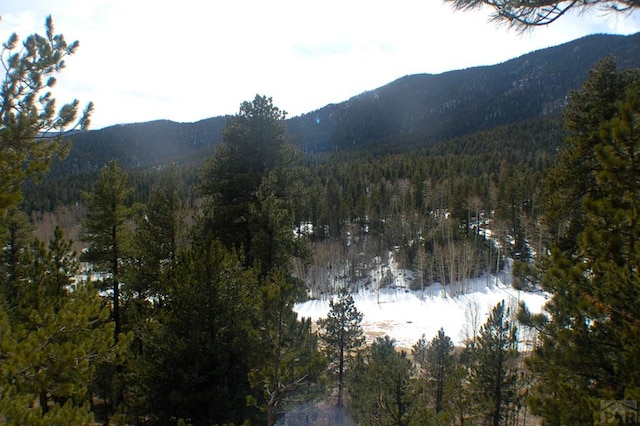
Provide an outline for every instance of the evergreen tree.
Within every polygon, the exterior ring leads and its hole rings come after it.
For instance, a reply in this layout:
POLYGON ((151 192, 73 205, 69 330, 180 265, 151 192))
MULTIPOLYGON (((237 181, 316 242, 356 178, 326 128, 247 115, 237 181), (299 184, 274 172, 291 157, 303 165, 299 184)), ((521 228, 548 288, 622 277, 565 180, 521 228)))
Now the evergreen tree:
POLYGON ((602 123, 611 120, 616 112, 616 104, 622 97, 625 89, 630 83, 638 78, 638 71, 633 70, 618 72, 614 57, 608 56, 598 62, 591 71, 581 90, 571 93, 569 105, 564 110, 565 127, 568 132, 564 142, 559 149, 557 162, 545 177, 544 210, 545 219, 555 236, 554 244, 565 253, 573 255, 578 247, 579 235, 586 225, 585 213, 582 207, 584 195, 596 196, 601 190, 597 184, 594 172, 601 168, 596 158, 594 147, 600 143, 600 135, 602 123))
POLYGON ((470 353, 471 361, 469 375, 470 384, 475 394, 479 409, 485 414, 487 424, 497 426, 508 423, 509 411, 516 397, 517 372, 515 361, 518 356, 517 343, 517 328, 513 323, 510 310, 503 300, 493 308, 486 322, 481 328, 477 338, 468 349, 470 353))
POLYGON ((89 390, 98 362, 114 362, 126 347, 126 338, 115 342, 113 323, 107 322, 108 311, 103 309, 97 291, 76 278, 79 273, 76 254, 71 251, 71 241, 65 241, 59 227, 54 232, 54 236, 48 248, 42 243, 27 236, 29 228, 25 214, 17 211, 7 214, 22 198, 22 183, 29 177, 38 179, 47 172, 52 159, 66 155, 69 146, 60 142, 65 130, 72 126, 87 127, 92 106, 88 105, 80 119, 76 120, 78 102, 74 101, 55 111, 55 100, 48 90, 55 85, 55 76, 64 66, 64 58, 74 53, 79 43, 67 44, 61 34, 54 34, 52 19, 47 17, 45 37, 35 34, 28 37, 18 50, 18 36, 13 34, 3 48, 0 60, 6 73, 0 89, 0 219, 2 223, 3 261, 0 265, 0 280, 2 284, 0 311, 0 419, 7 425, 26 425, 89 424, 93 422, 89 390))
POLYGON ((274 270, 266 278, 266 282, 261 286, 257 320, 258 347, 263 349, 257 352, 254 363, 257 367, 252 370, 250 376, 253 387, 262 394, 252 399, 266 414, 267 425, 275 425, 279 415, 285 412, 288 403, 294 402, 296 397, 305 396, 302 400, 307 400, 325 366, 324 360, 317 348, 317 336, 311 331, 311 320, 307 318, 298 319, 293 307, 296 299, 296 287, 282 270, 274 270))
POLYGON ((111 161, 108 166, 102 169, 92 192, 84 194, 85 202, 87 206, 87 216, 84 222, 84 239, 90 243, 88 250, 84 253, 84 259, 91 263, 96 272, 103 274, 105 281, 111 281, 113 317, 115 324, 115 334, 119 334, 121 330, 120 305, 120 265, 128 247, 126 221, 129 215, 129 209, 124 205, 131 191, 128 182, 128 174, 121 169, 115 161, 111 161))
POLYGON ((262 275, 266 275, 269 271, 279 268, 288 269, 294 256, 298 255, 304 263, 310 255, 306 251, 305 238, 295 238, 293 231, 294 227, 294 215, 292 210, 289 196, 283 193, 285 187, 289 185, 288 180, 282 173, 271 172, 264 179, 258 191, 258 202, 250 207, 250 219, 249 224, 250 242, 248 256, 259 263, 262 275))
POLYGON ((159 176, 157 181, 152 186, 147 203, 141 207, 136 219, 136 227, 131 249, 133 256, 131 267, 127 269, 127 285, 123 291, 129 312, 125 314, 132 322, 137 318, 143 321, 151 300, 155 305, 161 304, 166 296, 166 286, 171 277, 175 264, 176 257, 182 241, 188 233, 181 229, 185 226, 181 199, 178 192, 179 184, 179 177, 176 169, 171 169, 159 176))
MULTIPOLYGON (((262 262, 263 272, 268 272, 282 249, 286 252, 291 244, 275 236, 271 242, 262 235, 255 235, 256 230, 285 236, 275 225, 288 227, 288 240, 293 239, 293 217, 282 217, 282 206, 274 198, 283 199, 284 189, 287 185, 286 174, 280 172, 291 165, 295 157, 295 149, 287 142, 285 124, 286 113, 273 105, 272 99, 257 95, 252 102, 243 102, 237 115, 228 118, 224 131, 222 144, 217 147, 215 155, 204 167, 201 191, 206 198, 203 233, 207 233, 223 242, 229 248, 242 249, 246 255, 247 265, 262 262), (270 175, 270 182, 260 191, 264 179, 270 175), (269 219, 269 214, 278 212, 274 220, 269 219)), ((285 253, 284 257, 288 260, 290 253, 285 253)))
POLYGON ((378 339, 369 347, 357 354, 350 377, 348 388, 350 399, 350 408, 355 421, 362 424, 379 425, 395 425, 399 426, 408 424, 409 420, 411 397, 409 390, 412 365, 405 351, 396 351, 394 340, 387 336, 378 339))
POLYGON ((330 310, 326 318, 318 320, 318 326, 320 330, 320 337, 325 347, 331 370, 338 375, 338 391, 337 404, 339 408, 343 406, 343 393, 345 378, 345 370, 346 364, 354 353, 363 345, 365 340, 361 324, 363 316, 356 308, 352 296, 346 288, 341 288, 338 293, 337 298, 330 301, 330 310))
POLYGON ((420 366, 420 375, 424 381, 424 392, 431 394, 430 400, 434 408, 436 415, 441 413, 445 409, 446 397, 446 387, 451 382, 450 377, 453 373, 455 359, 453 353, 454 346, 450 338, 445 334, 443 329, 441 328, 438 333, 428 344, 424 336, 416 343, 412 349, 413 361, 420 366))
POLYGON ((567 120, 571 130, 565 150, 551 176, 564 185, 558 188, 558 194, 571 194, 570 231, 557 241, 548 260, 544 263, 542 287, 553 295, 545 309, 551 316, 531 315, 525 310, 521 311, 522 320, 540 331, 540 342, 528 362, 537 376, 530 400, 533 411, 550 423, 578 424, 599 421, 601 400, 640 399, 640 347, 635 336, 639 334, 640 312, 636 303, 640 294, 640 281, 637 274, 640 256, 637 242, 640 234, 639 206, 640 189, 640 129, 637 118, 640 113, 640 89, 638 71, 616 72, 613 60, 607 59, 596 66, 581 91, 571 98, 567 120), (590 183, 583 193, 573 192, 571 176, 575 176, 576 163, 583 166, 578 169, 581 180, 590 183))
POLYGON ((18 302, 21 296, 21 284, 20 279, 23 275, 22 271, 23 267, 22 262, 24 257, 24 253, 32 240, 33 226, 24 212, 15 208, 10 208, 3 217, 0 217, 0 236, 2 236, 2 249, 0 252, 1 265, 0 263, 0 293, 5 299, 6 303, 10 306, 18 302))
POLYGON ((117 343, 114 338, 113 323, 108 321, 108 310, 102 308, 98 292, 89 285, 76 279, 78 268, 77 258, 71 250, 71 242, 64 240, 59 227, 47 249, 42 242, 35 241, 25 250, 20 279, 22 285, 20 298, 10 309, 11 316, 7 316, 5 309, 0 309, 0 393, 4 396, 0 400, 0 416, 6 424, 24 425, 89 424, 92 420, 89 390, 98 362, 115 362, 128 343, 122 335, 117 343))
POLYGON ((56 112, 55 99, 50 91, 56 82, 55 76, 65 67, 65 58, 75 53, 79 45, 77 41, 68 44, 62 34, 55 34, 52 18, 48 16, 45 23, 45 35, 34 34, 29 36, 21 44, 15 32, 3 46, 0 61, 5 71, 4 78, 0 86, 0 218, 9 207, 17 205, 22 199, 22 183, 29 177, 40 177, 47 172, 52 159, 65 156, 69 149, 68 145, 61 142, 64 130, 75 125, 83 129, 88 126, 92 103, 88 104, 80 119, 76 120, 79 104, 77 100, 63 106, 56 112))
MULTIPOLYGON (((131 210, 124 204, 131 192, 128 181, 128 174, 113 160, 102 169, 91 192, 83 193, 87 211, 83 226, 83 239, 91 244, 82 254, 83 260, 90 263, 92 270, 100 275, 101 289, 110 292, 111 319, 114 323, 114 334, 117 339, 120 334, 126 331, 122 325, 123 317, 121 311, 121 289, 123 274, 123 267, 127 262, 126 258, 130 252, 130 236, 127 221, 131 210)), ((105 411, 107 419, 111 410, 120 409, 124 398, 123 380, 122 376, 123 366, 106 363, 100 366, 95 382, 95 391, 105 399, 105 411)))
POLYGON ((136 229, 132 247, 132 258, 124 272, 126 284, 122 290, 122 325, 124 330, 132 332, 134 336, 124 367, 125 402, 127 413, 145 415, 152 404, 149 400, 151 393, 148 381, 152 369, 157 368, 156 361, 149 358, 150 346, 158 321, 164 320, 169 296, 169 288, 173 279, 180 243, 186 233, 181 229, 184 225, 184 216, 178 190, 180 182, 176 168, 171 168, 159 176, 152 186, 147 204, 142 207, 136 220, 136 229))
POLYGON ((258 414, 256 408, 247 405, 246 397, 251 394, 248 375, 251 368, 256 368, 252 358, 262 351, 254 331, 254 321, 257 315, 256 299, 258 280, 256 270, 243 268, 243 260, 216 241, 209 244, 196 240, 192 245, 179 251, 167 288, 166 299, 140 336, 145 358, 138 373, 144 380, 140 386, 145 393, 150 413, 166 424, 173 419, 189 419, 195 425, 225 424, 230 423, 241 424, 246 420, 254 421, 258 414))

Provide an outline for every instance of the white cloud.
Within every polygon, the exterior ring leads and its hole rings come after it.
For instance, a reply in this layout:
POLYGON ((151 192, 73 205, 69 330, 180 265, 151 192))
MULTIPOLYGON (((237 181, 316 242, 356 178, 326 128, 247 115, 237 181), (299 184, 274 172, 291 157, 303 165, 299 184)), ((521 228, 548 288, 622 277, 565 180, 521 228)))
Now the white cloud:
POLYGON ((640 30, 640 16, 607 15, 603 16, 572 14, 552 25, 522 35, 488 22, 488 11, 454 12, 440 1, 422 0, 381 1, 377 0, 327 0, 320 2, 293 0, 214 2, 183 0, 179 2, 140 0, 129 2, 115 2, 104 0, 55 0, 44 4, 35 0, 5 0, 0 27, 0 39, 6 39, 12 31, 22 36, 42 30, 45 16, 51 14, 58 30, 70 40, 80 39, 80 49, 68 62, 68 68, 61 74, 55 94, 61 101, 74 98, 95 103, 94 128, 112 124, 166 118, 178 121, 193 121, 217 115, 236 113, 241 102, 252 98, 257 93, 273 96, 275 104, 294 115, 310 111, 332 102, 339 102, 363 91, 376 88, 404 75, 416 73, 438 73, 472 66, 494 64, 537 49, 562 43, 595 32, 630 33, 640 30))

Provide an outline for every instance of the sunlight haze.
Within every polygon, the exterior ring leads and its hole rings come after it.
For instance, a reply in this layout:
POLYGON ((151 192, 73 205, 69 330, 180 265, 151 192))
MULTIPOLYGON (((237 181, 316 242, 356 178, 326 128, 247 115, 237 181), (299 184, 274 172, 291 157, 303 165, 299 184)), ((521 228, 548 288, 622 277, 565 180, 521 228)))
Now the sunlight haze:
POLYGON ((54 94, 60 102, 78 98, 83 106, 89 101, 96 103, 91 128, 96 129, 116 124, 165 119, 181 122, 192 122, 211 117, 236 113, 241 102, 252 99, 256 93, 267 95, 291 117, 315 110, 328 104, 341 102, 364 91, 377 88, 405 75, 421 73, 438 73, 475 66, 495 64, 535 50, 560 44, 594 33, 629 34, 640 31, 640 16, 621 14, 569 14, 550 26, 536 29, 522 34, 488 21, 489 11, 455 12, 444 2, 431 0, 381 1, 254 1, 232 2, 179 1, 61 1, 5 0, 0 8, 0 37, 4 43, 14 31, 23 39, 34 32, 44 33, 45 16, 52 14, 57 33, 63 33, 67 41, 80 40, 80 49, 67 62, 67 68, 60 74, 54 94))

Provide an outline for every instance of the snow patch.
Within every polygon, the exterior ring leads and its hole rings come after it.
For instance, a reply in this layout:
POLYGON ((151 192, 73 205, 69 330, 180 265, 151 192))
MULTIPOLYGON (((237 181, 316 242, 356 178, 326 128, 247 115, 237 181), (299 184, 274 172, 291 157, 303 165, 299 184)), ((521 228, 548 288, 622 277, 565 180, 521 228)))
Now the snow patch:
MULTIPOLYGON (((503 300, 515 310, 519 302, 525 302, 529 310, 534 313, 541 313, 549 295, 539 292, 528 292, 516 290, 496 279, 497 284, 487 285, 485 279, 470 283, 471 292, 451 298, 441 285, 428 286, 424 291, 413 291, 403 288, 362 289, 352 294, 356 307, 363 315, 362 325, 369 343, 377 337, 388 335, 396 340, 398 347, 409 349, 418 341, 423 333, 430 341, 441 327, 457 346, 463 344, 465 336, 471 334, 473 325, 470 318, 474 316, 479 320, 477 326, 482 325, 493 307, 503 300)), ((325 300, 310 300, 296 305, 295 309, 299 316, 309 318, 313 321, 326 317, 329 311, 329 299, 325 300)))

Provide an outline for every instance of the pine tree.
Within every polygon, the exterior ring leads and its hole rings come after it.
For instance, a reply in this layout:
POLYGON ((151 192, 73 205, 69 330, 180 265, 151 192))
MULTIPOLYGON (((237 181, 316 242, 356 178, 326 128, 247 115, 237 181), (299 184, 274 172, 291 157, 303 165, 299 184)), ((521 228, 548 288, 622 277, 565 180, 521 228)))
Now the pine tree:
MULTIPOLYGON (((537 375, 530 400, 533 411, 552 423, 575 424, 599 421, 601 400, 640 399, 640 347, 635 336, 639 334, 640 312, 636 303, 640 295, 640 281, 637 274, 640 259, 637 241, 639 237, 640 129, 637 118, 640 113, 640 88, 637 71, 616 72, 612 59, 607 59, 596 66, 580 92, 573 96, 567 108, 568 125, 571 131, 562 155, 552 175, 553 181, 561 184, 556 195, 564 195, 573 211, 559 210, 569 218, 569 231, 556 240, 551 256, 544 265, 542 287, 553 295, 545 308, 549 317, 522 312, 523 321, 540 330, 540 343, 528 361, 531 368, 537 375), (583 192, 575 191, 573 178, 578 174, 581 189, 585 181, 588 185, 583 192)), ((553 197, 551 206, 560 205, 553 197)))
POLYGON ((455 359, 453 353, 454 346, 450 338, 445 334, 443 329, 441 328, 438 333, 428 344, 424 336, 413 346, 412 351, 414 362, 420 366, 421 372, 421 376, 425 382, 424 391, 430 393, 432 397, 428 399, 432 402, 436 415, 442 412, 445 408, 446 387, 450 381, 450 377, 453 373, 454 363, 455 359))
POLYGON ((0 90, 0 217, 4 215, 7 209, 18 204, 22 199, 22 183, 29 177, 39 178, 47 172, 51 161, 65 156, 69 148, 68 144, 62 143, 62 136, 67 128, 77 126, 83 129, 88 125, 93 104, 88 104, 80 119, 76 120, 79 104, 77 100, 62 106, 56 113, 55 101, 50 90, 56 83, 56 75, 65 67, 65 58, 75 53, 79 45, 77 41, 68 44, 62 34, 55 34, 52 17, 48 16, 45 23, 45 35, 34 34, 29 36, 21 44, 15 32, 4 44, 0 58, 5 73, 0 90))
POLYGON ((293 307, 296 299, 296 287, 282 270, 274 270, 266 278, 266 282, 260 287, 260 299, 257 319, 258 345, 263 350, 257 351, 254 363, 257 367, 250 374, 252 385, 260 393, 252 400, 266 412, 266 419, 269 426, 276 424, 277 418, 286 410, 286 404, 301 395, 305 395, 307 400, 325 366, 324 360, 317 348, 317 336, 311 331, 311 320, 307 318, 298 319, 293 307))
POLYGON ((171 168, 158 176, 152 187, 147 204, 142 207, 137 215, 135 235, 132 242, 132 256, 123 274, 126 285, 121 290, 122 326, 124 330, 132 332, 134 336, 124 367, 124 385, 126 389, 126 412, 134 414, 146 415, 151 404, 149 397, 152 393, 149 388, 148 378, 153 374, 151 370, 158 367, 149 355, 157 323, 164 320, 169 296, 169 287, 172 282, 181 240, 186 233, 181 229, 184 225, 184 216, 178 190, 180 182, 177 169, 171 168))
POLYGON ((132 268, 127 270, 128 284, 124 290, 126 299, 134 305, 139 305, 133 309, 145 311, 143 305, 148 304, 151 299, 157 304, 161 304, 166 294, 166 283, 170 280, 182 239, 186 236, 187 232, 182 229, 185 225, 181 199, 178 192, 179 180, 177 170, 171 169, 166 173, 160 175, 152 187, 147 203, 141 208, 136 220, 136 226, 135 235, 131 247, 134 257, 132 268))
POLYGON ((120 314, 120 265, 128 247, 126 221, 129 215, 129 210, 125 204, 131 191, 128 182, 128 176, 113 159, 106 168, 102 169, 92 192, 84 194, 85 202, 87 206, 87 216, 84 222, 84 239, 90 243, 88 250, 84 253, 85 260, 91 263, 95 271, 104 275, 106 280, 111 281, 113 308, 113 317, 115 324, 115 332, 117 336, 122 330, 120 314))
POLYGON ((327 318, 318 320, 318 326, 320 330, 320 337, 325 347, 331 370, 338 375, 338 392, 337 403, 338 407, 342 407, 346 365, 354 353, 363 345, 365 340, 361 324, 364 315, 357 310, 352 296, 346 288, 341 288, 338 293, 337 298, 330 301, 330 308, 327 318))
POLYGON ((517 343, 517 328, 514 323, 510 310, 503 300, 493 308, 486 322, 481 328, 477 338, 468 349, 470 353, 471 360, 469 380, 476 397, 479 408, 484 412, 487 423, 496 426, 507 423, 509 409, 515 398, 517 381, 517 369, 514 362, 518 356, 517 343))
POLYGON ((255 270, 245 268, 241 259, 217 241, 209 243, 197 239, 177 253, 174 268, 166 287, 167 294, 164 302, 141 337, 145 358, 138 373, 142 376, 141 390, 146 392, 148 412, 165 423, 177 418, 189 418, 195 424, 241 424, 246 420, 254 421, 258 414, 256 408, 247 405, 247 397, 251 392, 248 374, 262 359, 253 360, 262 349, 255 333, 255 320, 257 313, 258 276, 255 270))
POLYGON ((10 306, 17 302, 21 296, 21 287, 20 278, 22 275, 22 263, 25 251, 32 240, 33 225, 30 223, 26 214, 20 210, 11 207, 6 213, 4 217, 0 217, 0 236, 2 236, 2 250, 0 250, 0 257, 1 261, 0 268, 0 293, 5 299, 6 303, 10 306))
POLYGON ((69 145, 62 142, 62 137, 70 127, 86 128, 93 105, 89 104, 77 121, 78 101, 74 101, 55 111, 55 101, 49 89, 55 85, 55 75, 65 67, 64 59, 76 51, 78 42, 67 44, 62 35, 54 33, 52 18, 46 20, 46 35, 31 34, 18 49, 18 37, 14 33, 4 45, 0 59, 6 72, 0 90, 0 217, 2 223, 3 259, 0 269, 2 302, 0 307, 0 418, 5 425, 91 424, 89 390, 98 362, 113 361, 122 353, 126 341, 115 342, 112 324, 107 322, 108 311, 102 309, 98 293, 89 285, 75 279, 79 272, 76 255, 70 250, 71 242, 65 241, 59 228, 54 231, 54 237, 47 249, 43 243, 29 238, 26 216, 16 210, 8 214, 22 199, 22 185, 27 178, 39 179, 46 173, 52 160, 66 155, 69 145))
POLYGON ((248 225, 250 236, 250 243, 247 255, 259 264, 263 275, 276 268, 289 268, 292 258, 298 254, 304 262, 309 257, 304 248, 305 238, 295 238, 293 233, 294 225, 294 218, 289 197, 285 188, 290 184, 283 173, 272 172, 265 176, 257 194, 257 203, 252 205, 249 210, 249 221, 248 225))
POLYGON ((395 425, 399 426, 407 424, 410 411, 411 398, 410 389, 410 379, 412 372, 412 365, 405 351, 396 351, 394 340, 386 336, 382 338, 377 338, 371 346, 357 354, 348 385, 348 390, 350 397, 350 409, 356 422, 363 424, 380 425, 395 425))
POLYGON ((611 120, 616 112, 616 103, 622 96, 627 85, 638 78, 637 71, 618 72, 614 58, 608 55, 596 64, 590 73, 581 90, 572 93, 569 102, 564 112, 564 125, 569 133, 559 150, 557 163, 548 173, 544 182, 544 211, 545 219, 555 236, 554 243, 564 252, 571 254, 577 250, 578 236, 586 225, 585 211, 582 209, 583 195, 596 194, 600 191, 594 172, 600 168, 593 148, 600 143, 600 135, 602 123, 611 120))
POLYGON ((102 308, 98 292, 89 285, 74 278, 78 273, 78 259, 71 250, 71 241, 65 241, 58 227, 47 249, 42 242, 35 241, 25 250, 20 279, 22 286, 20 300, 10 309, 11 315, 7 316, 4 310, 0 310, 0 392, 4 396, 0 401, 0 416, 6 424, 87 424, 91 422, 89 390, 98 362, 115 362, 122 353, 127 343, 126 338, 115 342, 112 323, 108 321, 108 310, 102 308))
POLYGON ((281 235, 288 235, 289 240, 293 239, 293 217, 282 217, 282 208, 288 182, 287 175, 281 171, 291 166, 296 156, 296 150, 286 139, 285 124, 286 113, 273 105, 273 99, 257 95, 252 102, 243 102, 237 115, 229 118, 224 130, 223 143, 217 147, 215 156, 208 161, 203 170, 203 180, 200 189, 206 200, 203 228, 202 232, 220 240, 228 247, 244 251, 247 265, 262 263, 263 273, 269 272, 273 267, 284 266, 273 262, 281 257, 289 258, 292 243, 283 241, 281 235), (272 233, 275 237, 271 241, 263 235, 255 235, 256 228, 263 232, 272 233), (276 225, 288 227, 286 234, 279 228, 272 228, 276 225), (270 214, 278 214, 272 221, 270 214), (285 251, 283 257, 277 254, 281 251, 285 251))

